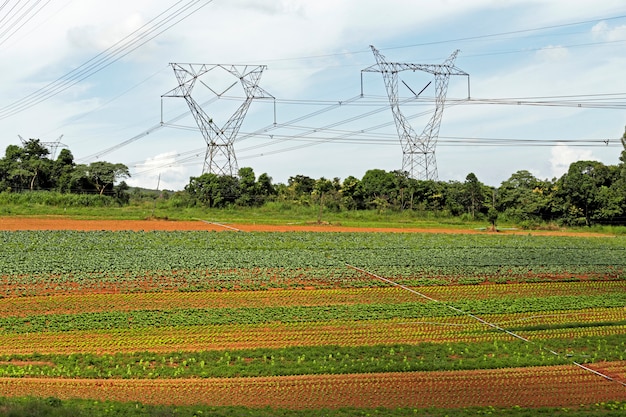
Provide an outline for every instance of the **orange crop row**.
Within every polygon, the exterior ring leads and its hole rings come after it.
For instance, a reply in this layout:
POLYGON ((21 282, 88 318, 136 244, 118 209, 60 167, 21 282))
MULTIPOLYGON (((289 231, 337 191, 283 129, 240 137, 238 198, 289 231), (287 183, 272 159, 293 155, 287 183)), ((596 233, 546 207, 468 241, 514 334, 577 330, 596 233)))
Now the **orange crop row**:
POLYGON ((563 296, 600 295, 626 292, 626 281, 592 281, 564 282, 515 283, 505 284, 466 285, 462 286, 454 285, 445 286, 423 287, 420 291, 433 298, 443 301, 449 301, 475 299, 511 298, 534 297, 563 296))
POLYGON ((409 292, 398 288, 361 288, 357 289, 284 290, 259 291, 203 292, 168 292, 101 294, 73 294, 25 297, 15 297, 6 302, 0 304, 0 317, 46 314, 72 314, 88 312, 187 309, 198 308, 226 308, 249 307, 306 306, 358 304, 419 302, 424 300, 409 292))
MULTIPOLYGON (((401 288, 361 288, 339 289, 295 290, 208 292, 154 292, 70 294, 11 298, 9 302, 0 303, 0 317, 46 314, 72 314, 90 312, 148 310, 168 310, 182 308, 234 308, 244 306, 248 307, 305 306, 384 303, 389 304, 424 301, 426 300, 401 288)), ((626 293, 626 281, 585 281, 587 282, 534 283, 499 285, 422 287, 417 291, 442 301, 452 301, 464 299, 478 299, 489 298, 555 296, 604 294, 616 292, 626 293)))
MULTIPOLYGON (((0 396, 28 396, 68 398, 88 398, 100 400, 134 401, 141 398, 143 403, 183 405, 202 404, 217 406, 275 407, 292 409, 307 408, 374 407, 445 407, 456 408, 480 406, 509 407, 513 404, 523 407, 567 407, 612 400, 626 401, 626 389, 619 383, 606 380, 573 365, 560 366, 450 372, 422 372, 334 375, 315 375, 280 377, 155 380, 104 380, 78 379, 0 378, 0 396)), ((626 362, 611 364, 623 370, 626 362)))
MULTIPOLYGON (((510 336, 502 332, 497 332, 467 317, 456 317, 436 318, 431 321, 419 320, 397 320, 343 321, 241 325, 225 325, 101 330, 96 331, 46 332, 23 334, 0 334, 0 342, 3 354, 30 354, 34 352, 59 354, 82 353, 108 353, 146 351, 159 352, 216 350, 258 348, 280 348, 296 346, 321 346, 325 345, 358 346, 384 344, 415 344, 427 342, 475 342, 512 340, 510 336)), ((532 340, 626 334, 626 326, 605 326, 526 331, 519 333, 532 340)))
POLYGON ((295 346, 314 346, 333 345, 352 346, 405 343, 417 343, 429 341, 465 341, 506 340, 509 336, 501 334, 474 333, 462 336, 458 331, 460 323, 463 329, 480 327, 464 317, 441 319, 438 323, 401 321, 397 320, 347 321, 260 324, 254 325, 227 325, 102 330, 97 331, 47 332, 25 334, 0 334, 0 343, 4 354, 54 353, 59 354, 82 353, 107 353, 145 351, 160 352, 263 348, 279 348, 295 346))

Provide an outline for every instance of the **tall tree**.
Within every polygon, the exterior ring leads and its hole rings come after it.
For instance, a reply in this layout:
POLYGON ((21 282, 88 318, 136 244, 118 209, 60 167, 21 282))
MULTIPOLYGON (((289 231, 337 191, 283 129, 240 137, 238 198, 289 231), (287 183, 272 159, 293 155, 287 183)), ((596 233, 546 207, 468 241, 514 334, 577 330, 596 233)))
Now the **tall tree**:
POLYGON ((277 193, 276 187, 272 184, 272 179, 267 173, 263 173, 259 175, 259 176, 255 185, 256 189, 256 194, 259 198, 258 204, 262 204, 277 193))
POLYGON ((473 219, 475 216, 476 212, 483 208, 483 204, 485 200, 484 191, 484 184, 482 184, 474 173, 469 173, 466 177, 463 187, 465 207, 473 219))
POLYGON ((23 147, 15 145, 9 145, 6 150, 3 166, 5 184, 7 184, 10 189, 15 190, 29 189, 30 190, 51 188, 52 163, 47 157, 49 153, 48 149, 37 139, 30 139, 24 142, 23 147))
POLYGON ((229 176, 220 176, 213 173, 205 173, 198 177, 191 177, 189 183, 185 188, 191 197, 193 201, 205 206, 212 208, 221 208, 235 203, 240 196, 239 180, 235 177, 229 176))
POLYGON ((113 185, 119 180, 131 177, 127 166, 120 163, 116 164, 104 161, 98 161, 87 165, 80 165, 76 167, 74 179, 83 184, 83 188, 85 183, 92 185, 99 194, 102 195, 107 191, 113 192, 113 185))
POLYGON ((600 208, 603 200, 600 196, 600 190, 604 187, 611 187, 611 178, 610 171, 603 163, 596 161, 579 161, 571 164, 566 174, 559 179, 560 191, 565 201, 565 212, 568 217, 573 220, 577 217, 583 217, 585 225, 590 226, 597 212, 600 208))
POLYGON ((62 149, 53 164, 53 170, 52 168, 56 189, 61 192, 70 192, 71 190, 72 175, 75 169, 76 163, 75 165, 73 155, 69 149, 62 149))
POLYGON ((551 183, 548 181, 543 181, 538 179, 527 170, 520 170, 511 175, 507 180, 503 181, 497 191, 497 201, 496 208, 507 215, 518 220, 545 220, 549 217, 550 211, 549 207, 551 183))
POLYGON ((243 167, 238 170, 239 186, 239 190, 240 194, 237 200, 237 204, 243 206, 252 206, 256 204, 257 200, 257 196, 256 177, 253 169, 249 167, 243 167))
POLYGON ((349 210, 358 209, 364 208, 363 203, 363 199, 360 190, 359 183, 360 185, 360 180, 353 176, 348 176, 342 181, 340 190, 341 196, 341 206, 349 210))
POLYGON ((359 184, 361 195, 363 196, 366 207, 376 208, 380 211, 383 211, 392 204, 396 203, 395 198, 398 194, 398 189, 396 183, 396 176, 393 172, 389 172, 379 169, 371 169, 365 173, 359 184))

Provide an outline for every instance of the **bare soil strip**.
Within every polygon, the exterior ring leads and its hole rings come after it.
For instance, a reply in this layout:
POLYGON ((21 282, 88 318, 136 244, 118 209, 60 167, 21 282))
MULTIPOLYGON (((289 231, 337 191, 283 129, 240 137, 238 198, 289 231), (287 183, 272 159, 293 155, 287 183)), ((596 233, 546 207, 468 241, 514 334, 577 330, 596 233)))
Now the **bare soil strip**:
MULTIPOLYGON (((598 377, 573 366, 542 367, 454 372, 420 372, 336 375, 310 375, 283 377, 187 379, 99 379, 0 378, 0 396, 29 396, 67 398, 88 398, 98 400, 136 401, 140 397, 143 403, 156 404, 189 405, 202 403, 214 406, 227 406, 268 407, 292 409, 355 407, 375 407, 458 408, 480 406, 509 407, 513 404, 523 407, 572 407, 606 401, 626 401, 626 391, 622 385, 598 377)), ((625 362, 620 362, 614 367, 624 369, 625 362)))
MULTIPOLYGON (((247 232, 291 232, 295 231, 304 232, 382 232, 415 233, 476 234, 494 233, 470 228, 424 228, 408 227, 404 228, 374 227, 350 227, 328 224, 316 224, 280 225, 219 223, 202 220, 192 221, 146 220, 112 220, 108 219, 94 220, 73 219, 62 217, 0 217, 0 230, 68 230, 97 231, 101 230, 114 231, 128 230, 135 231, 153 231, 157 230, 170 231, 228 231, 239 230, 247 232)), ((597 237, 606 237, 606 234, 586 232, 574 232, 563 230, 538 231, 508 230, 497 233, 510 234, 597 237)))

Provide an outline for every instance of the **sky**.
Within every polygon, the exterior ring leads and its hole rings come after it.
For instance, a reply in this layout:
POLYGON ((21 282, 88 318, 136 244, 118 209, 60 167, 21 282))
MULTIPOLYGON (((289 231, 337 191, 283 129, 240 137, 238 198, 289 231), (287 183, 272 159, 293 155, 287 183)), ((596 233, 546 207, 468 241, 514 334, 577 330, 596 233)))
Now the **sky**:
MULTIPOLYGON (((71 149, 77 163, 104 161, 127 164, 131 173, 128 185, 181 191, 192 176, 202 175, 207 144, 183 97, 164 97, 179 85, 171 64, 206 64, 213 69, 199 78, 190 95, 216 127, 224 128, 246 99, 240 80, 222 68, 263 69, 258 84, 268 97, 252 99, 238 130, 228 129, 238 167, 252 167, 257 176, 265 172, 277 183, 287 183, 291 176, 304 175, 314 178, 361 178, 368 169, 401 170, 402 149, 381 72, 361 72, 376 63, 370 44, 389 62, 413 64, 441 64, 458 49, 455 66, 470 76, 450 76, 435 154, 439 181, 462 181, 473 172, 481 182, 497 187, 517 171, 526 170, 542 180, 561 177, 573 161, 594 160, 617 165, 626 121, 626 4, 621 0, 469 0, 339 0, 194 0, 174 1, 152 0, 8 0, 0 8, 0 149, 30 137, 71 149)), ((419 137, 434 114, 436 93, 432 75, 422 71, 399 72, 398 103, 412 131, 419 137)))

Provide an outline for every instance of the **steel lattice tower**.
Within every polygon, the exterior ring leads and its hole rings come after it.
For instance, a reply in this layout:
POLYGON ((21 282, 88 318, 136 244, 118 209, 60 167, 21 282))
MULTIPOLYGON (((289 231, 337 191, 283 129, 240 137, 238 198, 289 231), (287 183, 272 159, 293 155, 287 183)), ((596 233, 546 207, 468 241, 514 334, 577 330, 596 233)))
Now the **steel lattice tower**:
MULTIPOLYGON (((44 146, 48 148, 50 153, 50 159, 54 160, 56 157, 57 148, 62 147, 68 148, 66 147, 68 146, 60 142, 63 136, 62 134, 56 141, 44 142, 39 141, 40 145, 44 146)), ((22 144, 26 144, 27 140, 23 139, 23 137, 19 135, 18 136, 20 140, 21 140, 22 144)))
POLYGON ((207 148, 202 173, 213 173, 219 175, 236 176, 238 171, 237 162, 234 150, 234 142, 247 112, 254 98, 274 98, 258 86, 259 80, 266 66, 262 65, 256 66, 205 64, 186 64, 170 63, 173 69, 179 85, 161 97, 177 97, 185 99, 207 144, 207 148), (219 98, 221 94, 216 93, 199 78, 213 70, 223 70, 235 77, 240 81, 245 93, 245 99, 235 112, 221 128, 217 125, 213 121, 191 95, 193 89, 198 81, 211 90, 219 98))
POLYGON ((450 75, 461 75, 469 77, 467 73, 453 65, 459 50, 454 51, 442 64, 415 64, 388 62, 385 58, 374 46, 370 46, 377 63, 361 71, 364 72, 380 72, 383 76, 392 112, 402 147, 403 155, 402 170, 408 173, 411 178, 423 180, 438 180, 435 154, 435 150, 443 112, 450 75), (401 111, 398 98, 398 72, 409 71, 423 71, 434 75, 436 96, 434 113, 421 134, 417 134, 401 111))

